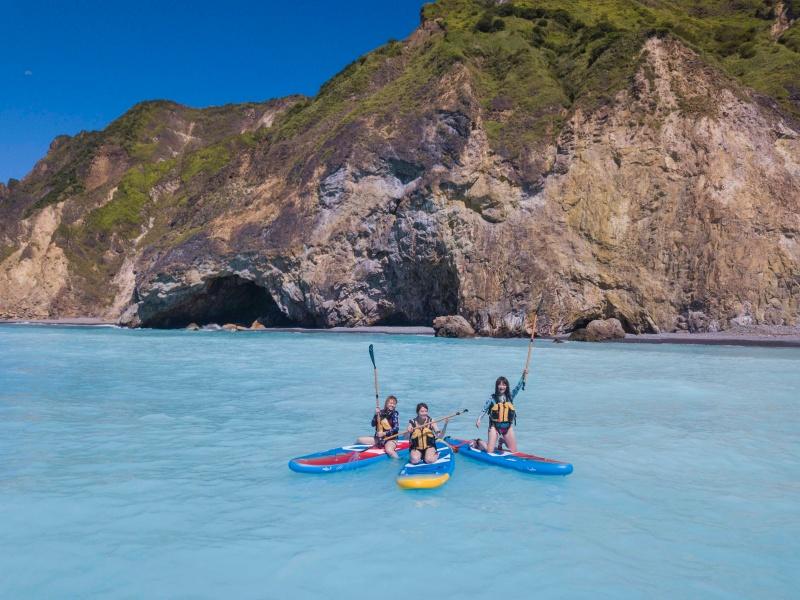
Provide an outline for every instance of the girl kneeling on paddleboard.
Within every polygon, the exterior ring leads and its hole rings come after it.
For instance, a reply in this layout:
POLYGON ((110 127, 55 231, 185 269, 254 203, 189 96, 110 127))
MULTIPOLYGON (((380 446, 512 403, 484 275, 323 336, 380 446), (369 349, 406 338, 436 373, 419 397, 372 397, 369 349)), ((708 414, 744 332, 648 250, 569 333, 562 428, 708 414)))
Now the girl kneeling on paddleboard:
POLYGON ((372 419, 371 424, 376 430, 375 436, 364 436, 358 438, 357 443, 374 445, 379 447, 383 447, 387 455, 393 458, 399 458, 396 451, 397 441, 397 435, 399 432, 399 414, 396 408, 398 400, 393 394, 386 398, 385 404, 383 410, 375 408, 375 414, 372 419), (383 442, 384 438, 393 436, 394 439, 383 442))
POLYGON ((498 441, 501 436, 511 452, 517 452, 517 446, 514 429, 514 425, 516 421, 516 414, 513 402, 519 391, 524 388, 528 372, 526 368, 519 381, 511 392, 509 392, 509 383, 507 379, 501 376, 496 380, 494 393, 489 398, 476 422, 476 427, 480 428, 481 420, 484 414, 488 414, 490 421, 487 435, 488 444, 476 439, 477 447, 488 452, 494 452, 498 445, 498 441))
POLYGON ((410 464, 417 464, 422 460, 427 463, 434 463, 438 458, 438 453, 436 449, 436 440, 441 434, 436 424, 428 414, 428 405, 422 402, 416 405, 416 418, 410 420, 407 428, 407 432, 410 442, 410 464))

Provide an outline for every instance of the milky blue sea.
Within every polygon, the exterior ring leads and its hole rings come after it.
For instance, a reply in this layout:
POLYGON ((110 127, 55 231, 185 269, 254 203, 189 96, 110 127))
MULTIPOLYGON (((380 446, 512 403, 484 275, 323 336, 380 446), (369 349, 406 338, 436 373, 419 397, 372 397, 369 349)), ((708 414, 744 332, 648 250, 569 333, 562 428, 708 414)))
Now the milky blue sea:
POLYGON ((178 332, 0 325, 0 598, 363 598, 419 595, 423 598, 798 598, 800 592, 800 350, 699 346, 536 343, 528 388, 518 399, 520 449, 574 463, 575 472, 566 478, 535 477, 457 458, 455 475, 443 489, 420 492, 400 491, 393 479, 401 465, 388 461, 349 473, 313 476, 290 472, 288 458, 352 442, 356 434, 368 434, 374 400, 368 344, 375 344, 382 394, 396 393, 402 418, 410 417, 415 403, 426 400, 435 416, 466 407, 474 415, 451 422, 449 434, 475 436, 474 417, 499 374, 515 381, 524 365, 526 340, 455 340, 375 334, 178 332))

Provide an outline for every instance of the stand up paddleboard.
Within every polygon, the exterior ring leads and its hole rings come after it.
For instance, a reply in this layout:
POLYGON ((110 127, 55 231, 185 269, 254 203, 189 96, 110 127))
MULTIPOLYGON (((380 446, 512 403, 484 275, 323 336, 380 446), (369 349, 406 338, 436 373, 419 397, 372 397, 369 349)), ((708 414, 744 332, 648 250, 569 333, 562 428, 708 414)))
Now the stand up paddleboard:
MULTIPOLYGON (((291 470, 302 473, 329 473, 352 470, 367 466, 388 458, 388 456, 383 448, 361 444, 354 444, 295 458, 289 461, 288 465, 291 470)), ((408 440, 398 440, 396 449, 398 453, 407 452, 409 445, 408 440)))
POLYGON ((448 481, 455 467, 455 462, 452 451, 448 445, 438 440, 436 447, 438 454, 437 462, 429 464, 422 462, 415 465, 407 462, 398 475, 396 481, 399 487, 406 489, 428 489, 440 487, 448 481))
POLYGON ((523 472, 542 475, 560 475, 564 476, 573 472, 572 464, 520 452, 505 451, 492 453, 488 453, 471 446, 472 441, 446 437, 446 441, 452 445, 457 453, 468 458, 480 461, 501 467, 517 470, 523 472))

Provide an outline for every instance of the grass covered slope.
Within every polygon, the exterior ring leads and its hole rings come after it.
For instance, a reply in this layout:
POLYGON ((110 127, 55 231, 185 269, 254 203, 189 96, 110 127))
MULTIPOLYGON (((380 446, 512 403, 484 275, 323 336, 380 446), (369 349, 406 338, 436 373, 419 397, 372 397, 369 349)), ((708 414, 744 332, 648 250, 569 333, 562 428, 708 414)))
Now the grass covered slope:
POLYGON ((299 98, 294 97, 275 101, 196 109, 168 101, 149 101, 138 104, 103 130, 56 138, 47 154, 22 181, 11 181, 0 198, 0 244, 3 260, 17 254, 16 264, 9 267, 16 277, 36 284, 35 276, 20 267, 31 252, 30 240, 36 237, 40 214, 57 206, 59 223, 47 236, 49 242, 57 247, 68 263, 70 298, 66 305, 83 304, 103 306, 111 302, 116 290, 108 283, 118 272, 126 256, 136 252, 140 241, 156 244, 177 244, 198 230, 186 230, 193 203, 211 186, 210 181, 253 145, 254 132, 271 124, 275 117, 299 98), (146 241, 142 239, 145 233, 152 233, 146 241))
POLYGON ((772 3, 761 0, 679 0, 675 1, 595 0, 517 0, 500 4, 490 0, 441 0, 423 7, 421 29, 405 43, 393 41, 353 62, 323 86, 315 98, 296 104, 266 136, 268 145, 293 140, 304 152, 335 164, 342 134, 357 120, 375 125, 401 122, 430 109, 431 97, 440 95, 439 85, 458 72, 468 77, 494 150, 501 156, 524 165, 526 155, 537 150, 542 142, 554 140, 569 113, 579 107, 586 112, 611 101, 616 93, 628 85, 638 66, 639 53, 647 37, 671 35, 700 54, 707 63, 720 68, 742 84, 776 100, 786 113, 800 119, 800 59, 795 42, 797 25, 777 39, 770 33, 777 17, 772 3))

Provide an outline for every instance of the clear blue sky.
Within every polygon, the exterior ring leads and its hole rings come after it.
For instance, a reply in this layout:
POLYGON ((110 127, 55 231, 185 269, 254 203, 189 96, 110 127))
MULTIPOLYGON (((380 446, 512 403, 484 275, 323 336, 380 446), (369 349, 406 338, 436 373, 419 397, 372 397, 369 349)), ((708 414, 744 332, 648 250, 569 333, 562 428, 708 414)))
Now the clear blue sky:
POLYGON ((158 2, 69 1, 55 2, 0 0, 0 170, 0 181, 23 177, 44 154, 55 135, 102 128, 141 99, 169 99, 195 107, 247 101, 258 101, 296 93, 314 95, 321 84, 355 58, 392 38, 403 39, 415 29, 424 0, 298 0, 241 2, 237 0, 158 2))

